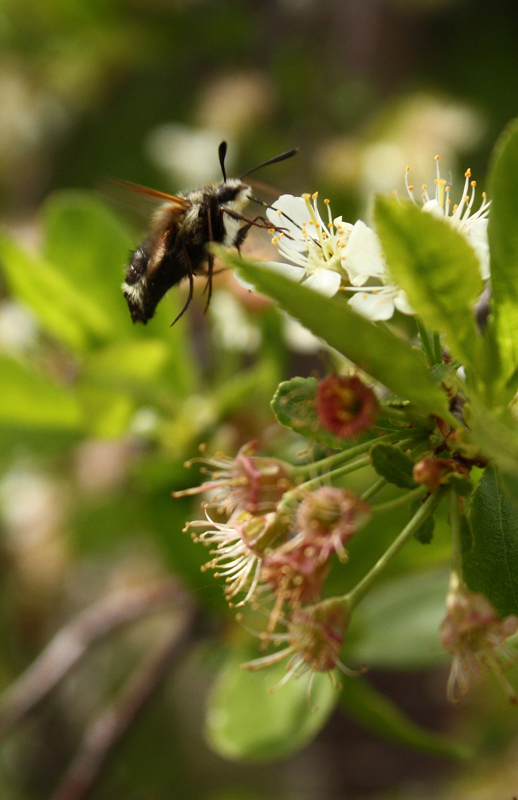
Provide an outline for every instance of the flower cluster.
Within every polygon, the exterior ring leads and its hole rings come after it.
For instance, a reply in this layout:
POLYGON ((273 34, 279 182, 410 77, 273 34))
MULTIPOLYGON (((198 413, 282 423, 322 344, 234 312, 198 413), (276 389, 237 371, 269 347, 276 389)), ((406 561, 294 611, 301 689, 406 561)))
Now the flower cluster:
MULTIPOLYGON (((318 205, 318 192, 297 197, 287 194, 281 196, 266 213, 275 229, 282 226, 283 232, 272 229, 272 241, 277 247, 283 262, 267 262, 265 266, 330 297, 340 290, 351 293, 350 304, 357 312, 374 321, 389 320, 396 310, 407 315, 414 315, 405 293, 394 281, 384 258, 380 242, 374 230, 360 220, 353 224, 343 221, 342 217, 333 217, 328 199, 324 200, 327 210, 327 220, 321 216, 318 205)), ((466 237, 478 257, 480 271, 484 280, 489 279, 489 254, 487 238, 487 219, 490 204, 483 193, 481 205, 474 211, 476 181, 471 180, 471 171, 467 169, 462 195, 458 203, 452 205, 450 187, 440 173, 439 159, 436 155, 435 190, 431 198, 427 186, 423 185, 421 191, 421 206, 424 212, 442 217, 466 237)), ((405 178, 408 196, 417 204, 407 169, 405 178)))
MULTIPOLYGON (((359 674, 341 664, 340 655, 351 614, 392 559, 411 538, 428 545, 433 535, 433 516, 443 498, 448 498, 452 542, 452 573, 446 616, 440 628, 440 641, 453 658, 447 693, 450 699, 466 691, 470 678, 486 666, 496 674, 514 703, 518 699, 505 674, 505 668, 518 659, 506 641, 518 631, 518 616, 499 617, 487 597, 469 591, 461 579, 467 498, 472 491, 471 468, 488 466, 476 436, 471 436, 469 401, 476 363, 470 363, 470 349, 441 338, 441 330, 428 330, 426 324, 440 325, 430 313, 423 322, 392 277, 375 231, 360 220, 353 224, 333 216, 328 199, 323 214, 316 194, 280 197, 267 211, 273 240, 283 261, 263 265, 329 297, 343 291, 354 309, 374 322, 390 319, 395 311, 416 316, 423 359, 400 356, 405 369, 421 374, 419 391, 406 394, 402 380, 392 381, 390 372, 377 366, 376 358, 386 358, 390 346, 385 332, 377 339, 384 344, 372 362, 372 375, 395 393, 379 398, 358 374, 330 375, 319 381, 297 378, 280 386, 273 403, 280 422, 308 439, 339 451, 298 467, 273 458, 257 457, 257 442, 248 443, 232 459, 222 455, 199 458, 209 478, 199 486, 175 493, 176 497, 205 493, 205 519, 186 524, 195 539, 210 548, 211 560, 204 566, 226 581, 225 595, 230 605, 264 610, 269 621, 260 636, 264 646, 286 645, 243 666, 253 670, 289 659, 285 680, 307 673, 331 672, 336 666, 348 675, 359 674), (356 584, 340 597, 326 597, 325 586, 333 561, 349 562, 348 542, 373 516, 404 506, 410 508, 410 518, 393 542, 356 584), (345 476, 368 466, 375 481, 359 495, 344 485, 345 476), (370 505, 372 498, 389 483, 403 491, 394 498, 370 505), (435 372, 429 386, 431 399, 421 400, 426 382, 423 364, 435 372)), ((424 185, 417 200, 406 170, 407 197, 425 213, 440 217, 463 237, 476 255, 481 278, 490 278, 487 230, 489 203, 483 193, 481 203, 475 208, 476 185, 467 169, 461 200, 452 205, 450 188, 441 176, 437 156, 433 194, 424 185)), ((451 294, 447 280, 444 284, 434 303, 451 294)), ((416 281, 428 263, 422 259, 415 264, 416 281)), ((413 209, 400 212, 415 221, 419 215, 413 209)), ((468 318, 474 298, 470 295, 464 312, 468 318)), ((355 348, 350 348, 357 364, 364 365, 355 348)), ((346 343, 341 350, 347 358, 351 354, 346 343)), ((333 313, 339 313, 340 303, 333 303, 333 313)), ((401 346, 393 338, 396 357, 401 346)), ((432 240, 432 252, 440 252, 432 240)))
MULTIPOLYGON (((202 569, 213 569, 216 576, 225 580, 225 596, 230 605, 240 607, 248 603, 268 608, 269 621, 265 641, 287 635, 290 655, 295 654, 295 671, 299 675, 302 661, 312 670, 329 671, 337 662, 345 630, 343 611, 334 609, 331 618, 319 610, 323 587, 333 556, 347 562, 346 542, 371 518, 370 506, 351 490, 326 484, 326 479, 304 479, 294 467, 278 459, 256 456, 257 444, 253 442, 241 448, 234 459, 221 455, 196 459, 210 475, 200 486, 173 493, 175 498, 206 492, 205 519, 188 522, 186 527, 195 539, 210 548, 211 559, 202 569), (287 626, 288 634, 278 634, 278 624, 287 626)), ((357 392, 368 388, 358 381, 357 392)))

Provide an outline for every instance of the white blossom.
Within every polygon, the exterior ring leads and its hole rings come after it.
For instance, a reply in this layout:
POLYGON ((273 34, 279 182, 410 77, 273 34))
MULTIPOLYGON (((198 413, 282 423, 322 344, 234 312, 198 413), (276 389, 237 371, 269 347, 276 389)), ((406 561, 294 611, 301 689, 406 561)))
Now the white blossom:
MULTIPOLYGON (((396 310, 409 316, 415 313, 410 305, 405 291, 396 284, 385 261, 380 241, 375 231, 360 220, 353 224, 343 221, 341 216, 333 218, 328 200, 323 201, 327 207, 327 222, 322 218, 318 206, 318 193, 299 196, 282 195, 266 213, 272 225, 272 239, 284 261, 280 262, 267 262, 261 265, 332 298, 340 290, 351 294, 349 303, 356 312, 373 321, 389 320, 396 310)), ((435 196, 429 197, 427 185, 422 186, 422 211, 444 218, 464 236, 477 255, 481 275, 485 281, 489 276, 489 252, 487 234, 489 203, 484 192, 479 208, 474 212, 475 190, 476 182, 472 180, 469 168, 465 174, 465 183, 460 201, 451 208, 450 188, 440 174, 438 156, 436 159, 435 196)), ((409 184, 407 168, 405 181, 409 197, 415 204, 414 187, 409 184)))

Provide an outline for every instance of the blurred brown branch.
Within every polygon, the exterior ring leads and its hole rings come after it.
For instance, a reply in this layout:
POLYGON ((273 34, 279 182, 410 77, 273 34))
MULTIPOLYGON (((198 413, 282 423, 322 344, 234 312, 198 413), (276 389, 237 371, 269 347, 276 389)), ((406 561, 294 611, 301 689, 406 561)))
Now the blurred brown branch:
POLYGON ((102 713, 87 730, 82 743, 68 770, 63 777, 51 800, 83 800, 88 797, 98 780, 109 756, 120 742, 153 692, 157 688, 172 664, 181 654, 184 648, 195 633, 198 614, 195 607, 187 608, 177 623, 173 623, 170 635, 156 647, 133 673, 120 693, 118 701, 102 713))
POLYGON ((174 603, 186 604, 186 596, 177 584, 169 579, 139 587, 122 590, 98 602, 81 613, 63 628, 57 634, 33 663, 4 693, 0 700, 0 735, 4 735, 50 692, 81 658, 92 644, 115 629, 145 615, 153 613, 174 603))

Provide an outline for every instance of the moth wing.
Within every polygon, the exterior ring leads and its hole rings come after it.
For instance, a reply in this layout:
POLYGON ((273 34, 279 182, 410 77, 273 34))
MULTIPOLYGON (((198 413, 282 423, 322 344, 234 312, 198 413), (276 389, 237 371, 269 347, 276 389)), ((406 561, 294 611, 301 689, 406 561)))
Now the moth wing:
POLYGON ((185 198, 167 193, 120 179, 112 179, 112 182, 121 187, 142 195, 158 200, 161 200, 180 209, 185 210, 190 207, 191 203, 185 198))

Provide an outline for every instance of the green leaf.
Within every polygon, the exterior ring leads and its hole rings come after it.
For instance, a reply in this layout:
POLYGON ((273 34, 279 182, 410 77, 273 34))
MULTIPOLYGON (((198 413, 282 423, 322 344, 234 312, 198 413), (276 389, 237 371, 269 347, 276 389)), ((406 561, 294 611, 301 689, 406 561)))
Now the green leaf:
POLYGON ((306 378, 296 377, 288 381, 282 382, 278 387, 271 404, 278 421, 283 425, 306 437, 332 449, 343 449, 358 444, 358 441, 351 442, 335 436, 328 430, 322 427, 319 422, 316 409, 316 393, 318 382, 316 378, 306 378))
POLYGON ((432 543, 435 526, 435 519, 431 515, 428 519, 427 518, 414 534, 414 538, 422 544, 428 544, 432 543))
POLYGON ((473 307, 482 290, 482 281, 477 258, 473 249, 462 235, 443 219, 438 218, 409 202, 402 203, 393 198, 379 197, 376 202, 375 215, 377 229, 389 267, 398 284, 405 289, 410 303, 425 323, 435 332, 444 332, 452 352, 465 364, 477 364, 480 338, 475 323, 473 307))
POLYGON ((518 229, 516 223, 516 188, 518 180, 518 121, 514 120, 505 130, 495 148, 493 155, 491 174, 491 185, 492 203, 488 229, 491 258, 491 279, 493 298, 493 322, 491 329, 498 343, 503 381, 507 380, 518 367, 518 229))
POLYGON ((427 730, 411 720, 388 698, 374 689, 365 679, 345 679, 340 699, 340 704, 346 715, 363 727, 387 740, 421 752, 462 760, 472 758, 472 753, 468 747, 449 738, 427 730))
POLYGON ((344 661, 365 664, 370 668, 391 669, 422 669, 448 664, 449 657, 440 645, 438 630, 445 613, 445 600, 448 589, 449 571, 435 569, 394 579, 371 591, 354 612, 348 632, 344 661))
POLYGON ((77 352, 82 352, 88 348, 93 339, 101 339, 108 336, 110 327, 109 319, 88 295, 79 291, 70 279, 45 260, 23 249, 12 239, 7 236, 0 236, 0 250, 1 268, 11 294, 31 308, 43 328, 58 340, 77 352))
POLYGON ((416 488, 417 485, 413 478, 413 460, 399 448, 391 444, 380 442, 372 447, 369 452, 372 459, 372 463, 377 473, 389 482, 394 484, 401 488, 416 488))
POLYGON ((300 320, 302 324, 395 393, 413 402, 425 411, 447 419, 457 428, 458 423, 449 413, 446 397, 440 388, 434 385, 420 356, 400 339, 356 314, 341 297, 327 298, 322 295, 270 271, 266 268, 246 263, 232 254, 224 251, 223 256, 230 265, 236 268, 261 291, 277 300, 288 313, 300 320))
POLYGON ((518 505, 518 432, 516 422, 507 410, 498 415, 489 411, 473 399, 470 404, 465 406, 465 416, 466 422, 470 429, 472 438, 480 447, 484 456, 488 459, 492 459, 499 469, 501 485, 508 497, 518 505))
POLYGON ((82 413, 75 397, 69 390, 31 368, 9 357, 0 355, 0 370, 2 390, 0 394, 0 429, 3 440, 7 432, 11 439, 24 431, 29 434, 44 433, 49 436, 54 436, 59 434, 76 435, 81 432, 83 424, 82 413))
POLYGON ((472 591, 482 593, 488 597, 501 617, 518 613, 518 507, 503 494, 499 473, 494 465, 489 465, 473 494, 469 517, 474 539, 471 549, 464 556, 463 572, 466 583, 472 591))
POLYGON ((111 339, 119 333, 128 336, 134 336, 128 310, 120 288, 124 275, 124 270, 133 241, 128 232, 100 199, 91 193, 70 190, 52 194, 43 207, 43 256, 57 270, 73 283, 74 287, 93 302, 102 311, 107 331, 111 339))
POLYGON ((275 688, 285 675, 287 665, 283 663, 254 672, 242 669, 241 665, 251 654, 240 648, 230 654, 216 681, 209 699, 206 724, 206 736, 211 747, 222 757, 237 760, 259 761, 285 758, 305 746, 324 725, 336 704, 339 694, 332 686, 328 674, 316 672, 312 685, 310 705, 307 692, 307 682, 309 674, 296 679, 292 678, 283 686, 275 688))

